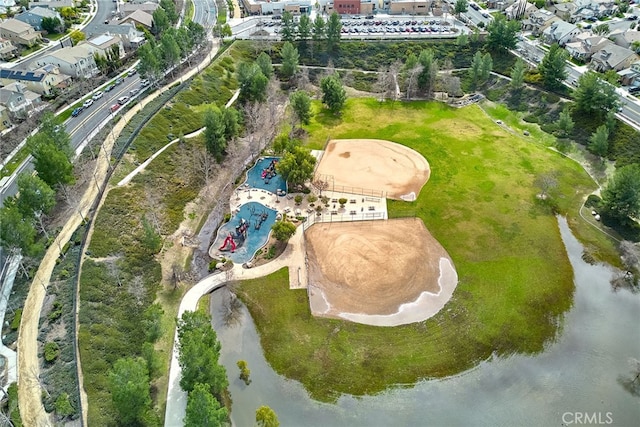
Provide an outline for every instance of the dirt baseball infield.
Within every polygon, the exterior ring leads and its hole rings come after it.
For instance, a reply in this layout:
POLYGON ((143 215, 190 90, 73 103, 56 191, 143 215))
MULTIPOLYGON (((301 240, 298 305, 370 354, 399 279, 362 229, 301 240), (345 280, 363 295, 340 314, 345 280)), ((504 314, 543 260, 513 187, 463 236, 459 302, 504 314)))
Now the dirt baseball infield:
POLYGON ((394 199, 415 200, 421 189, 429 178, 430 170, 427 160, 419 153, 407 147, 389 141, 370 139, 342 139, 329 142, 316 171, 316 177, 327 176, 333 176, 333 185, 346 187, 381 190, 386 192, 386 197, 394 199))
POLYGON ((380 326, 392 326, 425 320, 439 311, 450 298, 457 283, 457 275, 450 258, 446 251, 428 231, 420 219, 404 219, 327 224, 321 223, 311 226, 305 234, 308 263, 310 305, 313 315, 338 318, 380 326))

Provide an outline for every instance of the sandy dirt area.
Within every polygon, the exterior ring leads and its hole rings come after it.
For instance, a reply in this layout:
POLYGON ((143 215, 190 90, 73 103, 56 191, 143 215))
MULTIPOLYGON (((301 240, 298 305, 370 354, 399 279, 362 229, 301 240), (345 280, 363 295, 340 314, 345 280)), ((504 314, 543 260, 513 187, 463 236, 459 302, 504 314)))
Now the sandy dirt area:
POLYGON ((407 147, 389 141, 370 139, 345 139, 330 141, 316 170, 316 178, 321 180, 323 176, 332 176, 336 189, 340 186, 384 191, 387 197, 392 199, 415 200, 420 191, 429 178, 430 170, 427 160, 419 153, 407 147))
POLYGON ((347 319, 364 323, 388 326, 413 322, 426 319, 436 313, 450 297, 457 283, 457 275, 447 252, 428 231, 421 220, 415 218, 351 223, 315 224, 305 232, 306 250, 308 261, 310 304, 314 315, 347 319))

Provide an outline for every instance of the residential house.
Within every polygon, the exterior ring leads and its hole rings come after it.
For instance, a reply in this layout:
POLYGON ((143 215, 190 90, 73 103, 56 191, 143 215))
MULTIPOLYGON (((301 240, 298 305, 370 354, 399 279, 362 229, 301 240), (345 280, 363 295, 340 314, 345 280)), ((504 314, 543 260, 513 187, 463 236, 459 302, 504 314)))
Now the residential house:
POLYGON ((8 40, 14 43, 30 47, 41 41, 41 34, 28 24, 12 18, 13 19, 8 19, 0 23, 0 37, 8 40))
POLYGON ((99 71, 96 65, 92 51, 86 44, 81 44, 73 47, 66 47, 43 56, 35 60, 36 64, 41 67, 49 64, 56 65, 62 73, 66 74, 74 78, 89 78, 99 73, 99 71))
POLYGON ((563 2, 561 3, 554 3, 547 7, 547 9, 554 13, 557 17, 567 22, 575 22, 574 14, 578 8, 574 2, 563 2))
POLYGON ((531 31, 535 35, 540 35, 548 27, 555 22, 560 21, 560 19, 551 12, 545 9, 541 9, 531 13, 527 19, 522 20, 522 26, 523 30, 527 31, 531 31))
POLYGON ((573 23, 581 20, 601 18, 615 14, 617 10, 617 6, 613 0, 576 0, 574 1, 576 9, 573 13, 573 23))
POLYGON ((550 44, 557 43, 562 46, 571 41, 579 34, 583 31, 575 25, 561 20, 554 22, 542 31, 542 38, 546 44, 550 44))
POLYGON ((640 86, 640 61, 635 61, 637 62, 632 63, 630 67, 622 70, 618 72, 619 77, 620 75, 620 80, 623 85, 634 86, 640 86))
POLYGON ((15 0, 0 0, 0 13, 6 13, 6 11, 10 8, 15 6, 15 0))
POLYGON ((52 9, 60 9, 64 7, 75 7, 74 0, 34 0, 36 1, 29 2, 28 5, 30 9, 36 7, 42 7, 52 9))
POLYGON ((126 16, 121 20, 120 19, 119 24, 128 23, 136 26, 140 25, 148 29, 151 29, 153 24, 153 19, 152 14, 150 14, 141 10, 135 10, 135 11, 126 16))
POLYGON ((9 115, 8 109, 4 106, 0 104, 0 131, 7 129, 11 126, 11 121, 9 115))
POLYGON ((631 30, 617 29, 608 34, 609 38, 617 45, 634 50, 637 50, 633 48, 637 45, 640 45, 640 31, 631 30))
POLYGON ((42 25, 42 20, 45 18, 57 18, 60 22, 64 29, 64 20, 56 10, 43 7, 36 7, 15 16, 15 20, 16 19, 27 24, 31 26, 36 30, 41 31, 43 30, 42 25))
POLYGON ((424 15, 429 14, 431 7, 432 0, 392 0, 389 4, 389 13, 395 15, 399 14, 420 15, 424 15))
POLYGON ((50 96, 54 95, 56 89, 63 89, 68 86, 71 80, 70 76, 61 73, 58 67, 51 64, 49 64, 32 71, 11 69, 0 69, 0 84, 7 85, 15 82, 19 82, 25 85, 27 89, 41 95, 50 96))
POLYGON ((90 39, 94 34, 98 35, 102 34, 111 35, 117 35, 121 40, 125 50, 129 50, 136 49, 146 42, 143 32, 137 30, 133 24, 126 23, 118 25, 104 24, 95 24, 91 26, 96 32, 93 34, 86 34, 90 39))
POLYGON ((103 34, 81 43, 80 45, 87 47, 93 54, 97 54, 101 56, 107 57, 107 53, 113 49, 113 46, 118 46, 119 58, 124 57, 125 51, 123 43, 119 36, 115 35, 103 34))
POLYGON ((9 40, 0 37, 0 60, 8 60, 16 56, 18 50, 16 46, 9 40))
POLYGON ((487 9, 492 9, 500 11, 504 11, 506 8, 514 3, 514 0, 487 0, 486 5, 487 9))
POLYGON ((599 72, 605 72, 609 70, 621 71, 626 68, 629 68, 631 64, 639 60, 640 58, 637 54, 629 49, 611 43, 608 43, 594 54, 591 59, 590 67, 599 72))
POLYGON ((532 3, 530 3, 526 0, 518 0, 505 8, 504 12, 506 17, 510 20, 519 19, 528 19, 532 13, 538 11, 538 8, 532 3))
POLYGON ((576 37, 575 41, 567 43, 564 47, 571 57, 586 62, 588 62, 595 53, 607 44, 610 43, 606 38, 588 33, 588 31, 580 34, 576 37))
POLYGON ((40 101, 40 95, 28 90, 25 85, 19 82, 15 82, 0 88, 0 104, 5 106, 11 116, 25 117, 40 101))
POLYGON ((120 11, 126 15, 127 15, 137 10, 141 10, 149 14, 153 14, 154 11, 159 7, 159 3, 146 1, 142 3, 125 3, 120 7, 120 11))

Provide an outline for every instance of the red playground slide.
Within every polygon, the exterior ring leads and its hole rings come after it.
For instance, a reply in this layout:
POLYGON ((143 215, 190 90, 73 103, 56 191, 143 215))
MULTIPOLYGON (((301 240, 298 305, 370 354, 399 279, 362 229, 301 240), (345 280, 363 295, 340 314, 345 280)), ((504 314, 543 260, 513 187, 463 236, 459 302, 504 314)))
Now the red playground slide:
POLYGON ((227 245, 229 245, 232 253, 235 251, 236 247, 236 245, 230 233, 225 239, 222 246, 218 249, 221 250, 226 250, 227 245))

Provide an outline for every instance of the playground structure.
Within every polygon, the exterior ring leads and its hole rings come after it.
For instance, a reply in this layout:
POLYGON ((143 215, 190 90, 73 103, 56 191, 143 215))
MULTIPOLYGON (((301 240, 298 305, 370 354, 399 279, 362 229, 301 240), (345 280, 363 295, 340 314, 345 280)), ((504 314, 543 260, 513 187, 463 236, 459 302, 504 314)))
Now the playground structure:
POLYGON ((272 159, 269 165, 269 166, 263 169, 261 174, 261 178, 265 180, 265 184, 268 184, 270 179, 276 176, 277 174, 276 167, 277 163, 277 159, 272 159))
POLYGON ((249 224, 244 218, 240 218, 239 223, 235 228, 235 236, 233 236, 231 232, 228 233, 222 245, 217 249, 221 251, 225 251, 230 249, 231 253, 234 253, 237 248, 241 246, 244 241, 246 240, 248 232, 249 224), (237 244, 235 240, 239 240, 237 244))

